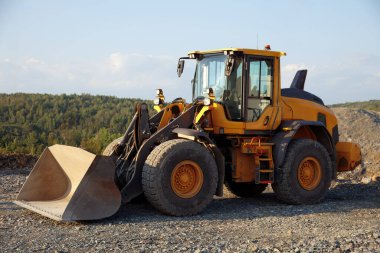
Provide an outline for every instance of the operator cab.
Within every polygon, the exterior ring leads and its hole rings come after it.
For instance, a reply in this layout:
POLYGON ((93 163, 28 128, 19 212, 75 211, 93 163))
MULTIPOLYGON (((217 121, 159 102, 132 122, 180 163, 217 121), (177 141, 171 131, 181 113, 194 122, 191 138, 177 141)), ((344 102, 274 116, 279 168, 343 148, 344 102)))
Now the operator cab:
POLYGON ((214 102, 221 104, 225 110, 226 118, 231 121, 256 122, 260 117, 265 109, 272 104, 273 99, 275 58, 285 54, 286 53, 262 50, 242 49, 224 49, 212 51, 196 51, 189 53, 189 58, 196 59, 197 61, 195 73, 193 81, 193 99, 205 96, 204 91, 212 87, 215 98, 214 102))

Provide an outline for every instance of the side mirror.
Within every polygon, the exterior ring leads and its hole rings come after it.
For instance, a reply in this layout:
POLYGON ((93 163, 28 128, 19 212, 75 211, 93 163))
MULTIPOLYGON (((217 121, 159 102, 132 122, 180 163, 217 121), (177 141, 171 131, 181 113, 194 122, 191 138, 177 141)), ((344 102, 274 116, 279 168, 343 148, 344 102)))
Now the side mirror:
POLYGON ((182 77, 180 76, 182 75, 185 63, 185 60, 181 60, 181 58, 178 62, 177 67, 177 73, 178 77, 182 77))
POLYGON ((225 62, 225 76, 229 77, 230 76, 232 72, 234 67, 235 59, 232 55, 229 55, 225 62))

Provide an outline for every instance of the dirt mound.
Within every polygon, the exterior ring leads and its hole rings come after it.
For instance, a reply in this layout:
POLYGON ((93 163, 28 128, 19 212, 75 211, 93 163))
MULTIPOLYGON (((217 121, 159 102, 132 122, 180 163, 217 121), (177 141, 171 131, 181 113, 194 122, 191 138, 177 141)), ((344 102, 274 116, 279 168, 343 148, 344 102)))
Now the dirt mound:
POLYGON ((338 119, 340 137, 340 141, 351 141, 360 144, 363 158, 362 165, 353 171, 351 172, 343 173, 338 176, 339 179, 358 181, 364 183, 368 183, 376 180, 376 178, 380 177, 380 113, 375 111, 370 111, 362 109, 340 108, 332 108, 338 119))
POLYGON ((38 158, 39 157, 33 156, 35 155, 21 154, 0 154, 0 170, 7 169, 31 168, 32 168, 36 162, 38 158))

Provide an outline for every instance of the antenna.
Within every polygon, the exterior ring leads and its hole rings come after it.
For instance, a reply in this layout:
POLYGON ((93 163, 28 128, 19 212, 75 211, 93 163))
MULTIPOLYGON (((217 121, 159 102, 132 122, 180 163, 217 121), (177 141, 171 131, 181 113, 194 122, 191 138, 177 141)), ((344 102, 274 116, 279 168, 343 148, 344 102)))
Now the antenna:
POLYGON ((258 44, 259 38, 258 31, 257 33, 257 50, 258 48, 258 44))

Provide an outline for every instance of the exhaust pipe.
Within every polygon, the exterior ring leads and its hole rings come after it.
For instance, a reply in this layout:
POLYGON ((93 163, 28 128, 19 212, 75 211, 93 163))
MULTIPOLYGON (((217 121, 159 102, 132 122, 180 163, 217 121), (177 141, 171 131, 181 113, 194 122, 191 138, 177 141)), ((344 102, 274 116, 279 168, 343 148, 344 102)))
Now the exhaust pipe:
POLYGON ((121 204, 121 195, 119 190, 115 183, 115 167, 113 158, 106 156, 97 156, 79 148, 62 145, 55 145, 46 148, 32 170, 14 202, 16 204, 45 216, 59 221, 86 220, 92 220, 104 218, 111 216, 117 212, 121 204))

